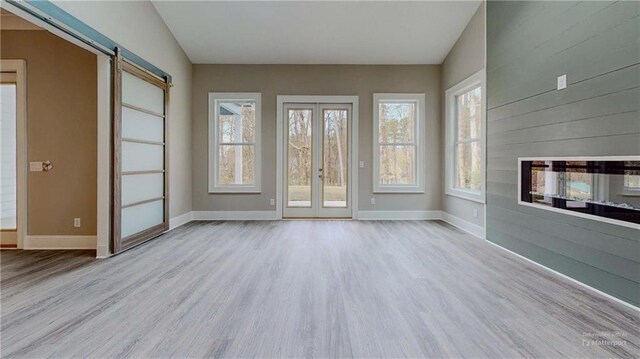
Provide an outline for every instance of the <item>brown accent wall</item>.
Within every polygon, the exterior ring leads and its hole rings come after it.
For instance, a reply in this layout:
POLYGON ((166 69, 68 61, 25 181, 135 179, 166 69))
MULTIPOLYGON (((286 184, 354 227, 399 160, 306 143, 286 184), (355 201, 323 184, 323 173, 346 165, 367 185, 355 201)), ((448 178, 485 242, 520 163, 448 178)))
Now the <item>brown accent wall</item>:
POLYGON ((0 34, 0 58, 5 59, 25 59, 27 64, 27 91, 28 161, 51 161, 54 167, 51 172, 28 172, 28 235, 96 235, 97 166, 97 56, 46 31, 23 31, 3 30, 0 34), (82 228, 73 228, 73 217, 82 218, 82 228))

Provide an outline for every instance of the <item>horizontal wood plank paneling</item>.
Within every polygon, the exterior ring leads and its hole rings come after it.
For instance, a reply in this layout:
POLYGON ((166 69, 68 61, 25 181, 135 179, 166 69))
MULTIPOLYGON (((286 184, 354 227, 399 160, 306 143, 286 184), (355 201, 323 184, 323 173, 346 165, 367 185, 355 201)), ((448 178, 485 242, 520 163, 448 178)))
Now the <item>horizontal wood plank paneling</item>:
POLYGON ((555 78, 564 73, 570 73, 568 80, 569 84, 591 78, 596 74, 608 72, 639 61, 637 50, 640 39, 640 30, 637 17, 640 13, 640 6, 635 2, 619 2, 606 5, 602 2, 582 2, 566 12, 556 11, 546 13, 534 22, 530 31, 520 34, 509 34, 508 39, 516 43, 507 46, 504 55, 497 58, 509 63, 488 66, 488 74, 494 83, 493 95, 488 104, 489 109, 536 94, 555 89, 555 78), (604 47, 608 48, 606 56, 594 56, 604 47), (518 53, 512 60, 505 54, 518 53))
POLYGON ((487 239, 535 261, 636 305, 640 304, 640 230, 518 205, 518 157, 640 155, 640 145, 640 6, 638 2, 492 2, 487 4, 487 90, 488 94, 487 185, 487 239), (556 91, 556 76, 567 74, 568 88, 556 91))
MULTIPOLYGON (((516 253, 526 253, 525 257, 573 278, 607 293, 615 293, 618 298, 629 302, 633 302, 637 299, 638 293, 638 284, 634 282, 609 273, 598 268, 586 265, 583 263, 561 255, 536 244, 496 230, 492 235, 492 242, 502 246, 516 253)), ((498 225, 499 222, 487 218, 487 228, 492 225, 498 225)))
MULTIPOLYGON (((638 259, 635 254, 640 250, 640 242, 627 238, 620 237, 590 230, 572 225, 563 221, 558 221, 557 218, 546 218, 527 213, 511 208, 502 208, 494 205, 491 212, 491 217, 504 223, 512 224, 522 228, 538 231, 544 230, 549 236, 568 241, 594 249, 605 253, 624 258, 632 262, 637 264, 638 259)), ((636 275, 640 275, 640 268, 636 268, 636 275)))

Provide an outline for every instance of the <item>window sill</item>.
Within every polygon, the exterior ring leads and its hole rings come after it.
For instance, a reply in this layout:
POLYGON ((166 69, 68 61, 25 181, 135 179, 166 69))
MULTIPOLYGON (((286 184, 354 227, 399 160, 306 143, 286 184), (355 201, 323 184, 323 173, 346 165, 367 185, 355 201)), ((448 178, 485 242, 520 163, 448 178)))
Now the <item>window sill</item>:
POLYGON ((448 196, 459 198, 470 201, 483 204, 486 202, 484 194, 480 192, 476 192, 466 191, 461 190, 449 189, 444 193, 448 196))

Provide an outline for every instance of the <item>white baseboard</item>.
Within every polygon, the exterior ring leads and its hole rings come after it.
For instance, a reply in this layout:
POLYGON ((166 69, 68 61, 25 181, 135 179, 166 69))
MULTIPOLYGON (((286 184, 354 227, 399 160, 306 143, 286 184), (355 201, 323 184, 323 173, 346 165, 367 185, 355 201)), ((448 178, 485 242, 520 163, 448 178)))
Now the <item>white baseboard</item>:
POLYGON ((194 211, 190 213, 194 214, 193 215, 192 220, 279 220, 278 216, 276 211, 194 211))
POLYGON ((422 211, 409 211, 411 210, 403 211, 358 211, 358 220, 438 220, 442 218, 442 212, 438 210, 422 211))
POLYGON ((442 220, 460 229, 481 239, 486 239, 486 232, 484 227, 475 224, 465 220, 461 218, 450 214, 446 212, 442 212, 442 220))
POLYGON ((90 236, 74 235, 27 235, 23 244, 23 249, 28 250, 96 250, 97 237, 94 235, 90 236))
POLYGON ((494 246, 537 266, 563 278, 582 287, 602 296, 608 299, 632 309, 640 312, 640 308, 632 304, 621 299, 615 297, 598 289, 591 286, 550 268, 510 250, 491 241, 487 240, 486 242, 494 246))
POLYGON ((179 227, 183 225, 192 221, 193 221, 194 217, 194 212, 191 211, 169 219, 169 230, 179 227))

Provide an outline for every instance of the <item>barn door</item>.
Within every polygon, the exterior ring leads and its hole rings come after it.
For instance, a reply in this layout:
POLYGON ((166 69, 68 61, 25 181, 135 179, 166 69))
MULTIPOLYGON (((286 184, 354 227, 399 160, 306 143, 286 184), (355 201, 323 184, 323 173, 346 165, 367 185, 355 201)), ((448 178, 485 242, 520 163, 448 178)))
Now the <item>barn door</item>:
POLYGON ((113 100, 113 175, 113 253, 121 252, 159 235, 168 229, 168 174, 167 170, 168 158, 167 135, 168 93, 169 87, 166 81, 148 73, 118 56, 114 59, 113 100))

